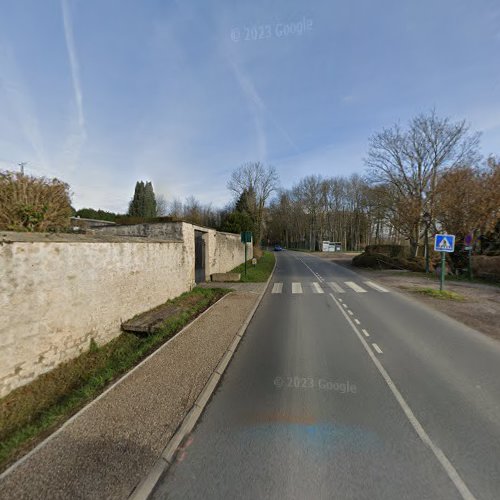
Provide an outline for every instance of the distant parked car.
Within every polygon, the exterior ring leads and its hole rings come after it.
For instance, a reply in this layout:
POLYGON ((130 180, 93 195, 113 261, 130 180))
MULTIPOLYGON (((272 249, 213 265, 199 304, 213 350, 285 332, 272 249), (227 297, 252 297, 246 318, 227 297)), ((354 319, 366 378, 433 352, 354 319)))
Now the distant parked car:
POLYGON ((274 251, 281 251, 284 249, 279 245, 275 245, 274 247, 274 251))

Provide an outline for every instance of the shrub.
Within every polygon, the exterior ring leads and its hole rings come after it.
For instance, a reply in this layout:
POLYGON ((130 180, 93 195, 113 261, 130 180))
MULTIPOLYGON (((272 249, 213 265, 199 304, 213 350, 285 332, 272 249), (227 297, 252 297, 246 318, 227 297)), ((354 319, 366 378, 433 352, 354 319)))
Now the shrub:
POLYGON ((500 256, 472 256, 472 266, 474 275, 480 278, 488 279, 493 281, 500 282, 500 256))
POLYGON ((70 223, 71 210, 69 188, 67 184, 57 179, 50 179, 25 175, 19 172, 5 171, 0 171, 0 230, 42 232, 60 230, 68 227, 70 223))
POLYGON ((398 257, 392 257, 386 254, 380 253, 368 253, 366 252, 352 258, 352 265, 359 267, 364 267, 378 269, 405 269, 416 272, 421 272, 425 271, 425 259, 422 257, 410 257, 406 258, 398 257))

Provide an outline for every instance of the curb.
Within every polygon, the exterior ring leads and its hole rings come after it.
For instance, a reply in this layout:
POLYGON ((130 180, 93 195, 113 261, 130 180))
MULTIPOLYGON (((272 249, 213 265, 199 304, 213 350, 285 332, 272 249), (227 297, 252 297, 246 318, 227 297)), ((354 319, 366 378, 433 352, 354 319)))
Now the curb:
POLYGON ((274 266, 263 290, 260 294, 254 306, 236 335, 233 341, 220 361, 190 410, 187 414, 175 433, 166 446, 158 460, 155 463, 148 474, 136 487, 131 493, 129 497, 130 500, 146 500, 152 492, 161 477, 169 468, 173 464, 177 450, 188 434, 192 431, 216 388, 222 376, 230 362, 248 326, 263 298, 275 271, 277 258, 275 261, 274 266))

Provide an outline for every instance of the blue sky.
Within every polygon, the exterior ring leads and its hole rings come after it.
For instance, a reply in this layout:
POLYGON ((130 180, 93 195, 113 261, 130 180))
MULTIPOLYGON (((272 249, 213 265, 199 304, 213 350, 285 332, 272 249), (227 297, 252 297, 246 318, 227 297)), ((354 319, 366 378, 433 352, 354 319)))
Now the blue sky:
POLYGON ((26 160, 28 173, 56 176, 71 184, 74 205, 125 212, 137 179, 152 180, 157 193, 163 193, 169 200, 193 195, 203 202, 221 206, 232 198, 225 185, 232 169, 246 161, 260 160, 276 167, 286 188, 306 174, 343 175, 362 171, 370 134, 435 106, 439 115, 468 120, 474 130, 482 131, 482 154, 500 154, 500 4, 497 0, 438 0, 269 1, 65 0, 0 0, 0 168, 10 168, 26 160))

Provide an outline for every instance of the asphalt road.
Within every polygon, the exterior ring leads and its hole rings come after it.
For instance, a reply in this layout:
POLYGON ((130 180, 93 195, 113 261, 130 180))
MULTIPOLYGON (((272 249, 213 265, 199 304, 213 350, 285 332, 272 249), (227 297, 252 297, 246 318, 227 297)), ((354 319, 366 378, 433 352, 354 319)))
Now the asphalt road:
POLYGON ((279 253, 276 270, 269 287, 219 387, 195 429, 180 449, 175 463, 161 479, 151 497, 155 498, 282 498, 397 499, 500 498, 500 344, 386 287, 380 287, 350 270, 312 256, 286 251, 279 253))

